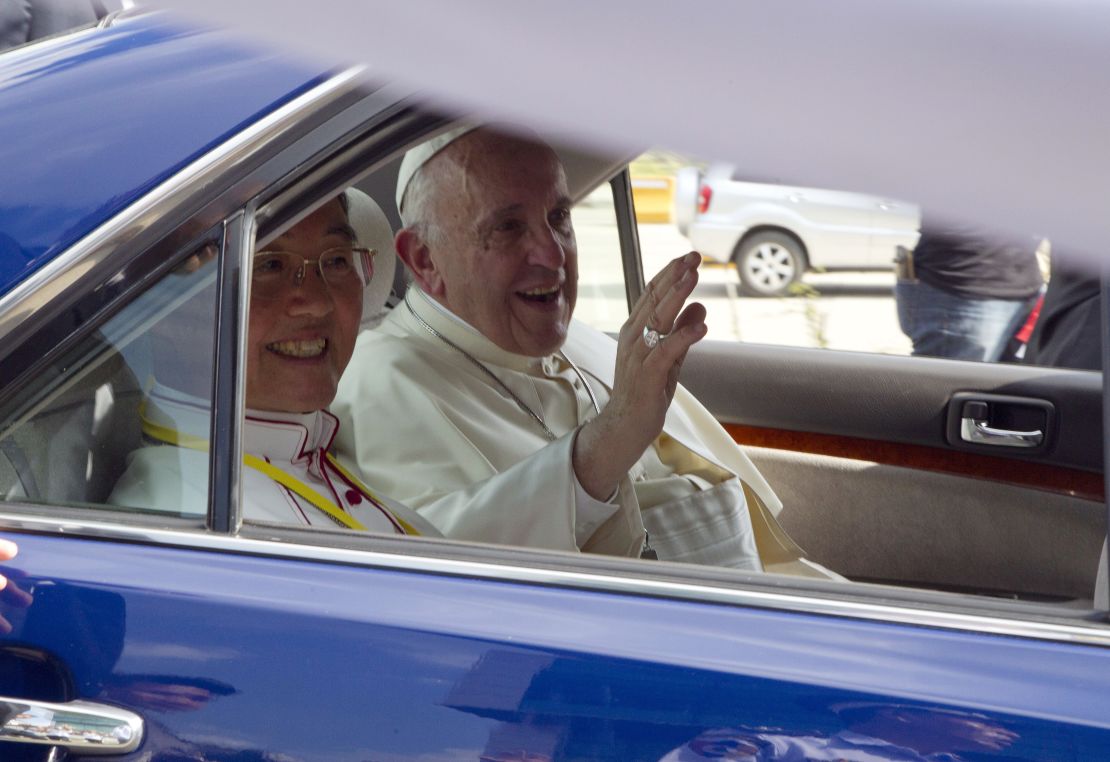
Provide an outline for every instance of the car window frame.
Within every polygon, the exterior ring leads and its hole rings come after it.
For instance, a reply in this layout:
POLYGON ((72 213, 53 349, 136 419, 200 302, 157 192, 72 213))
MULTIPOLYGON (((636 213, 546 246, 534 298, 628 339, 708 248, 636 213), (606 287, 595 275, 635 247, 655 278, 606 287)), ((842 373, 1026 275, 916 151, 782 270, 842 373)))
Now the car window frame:
POLYGON ((632 183, 629 166, 625 165, 610 181, 610 185, 615 209, 622 261, 628 311, 630 315, 633 308, 647 286, 643 268, 637 220, 632 192, 632 183))
MULTIPOLYGON (((499 582, 560 585, 602 592, 655 596, 857 618, 1110 645, 1110 629, 1093 626, 1087 612, 1067 612, 1038 605, 987 601, 956 594, 795 579, 678 565, 443 540, 367 536, 241 523, 235 467, 216 472, 210 480, 213 497, 209 532, 180 532, 110 522, 90 522, 82 529, 27 505, 22 511, 3 510, 3 525, 34 531, 58 531, 177 546, 214 547, 231 552, 260 553, 444 574, 472 576, 499 582)), ((233 232, 220 265, 225 284, 220 303, 226 307, 216 348, 223 362, 242 367, 245 350, 247 289, 239 286, 255 238, 261 241, 303 208, 345 186, 366 167, 367 156, 385 162, 447 122, 444 117, 421 111, 392 90, 342 94, 334 108, 310 118, 254 157, 252 166, 227 181, 226 189, 200 211, 199 219, 210 219, 215 210, 233 232)), ((213 416, 213 435, 229 445, 238 441, 242 424, 242 377, 236 372, 221 388, 213 416)), ((631 190, 626 177, 621 195, 627 219, 631 219, 631 190)), ((195 208, 177 222, 183 226, 198 215, 195 208)), ((639 264, 638 248, 632 235, 628 244, 639 264)), ((643 275, 627 279, 643 289, 643 275)))
MULTIPOLYGON (((215 245, 221 258, 225 247, 224 225, 221 223, 197 235, 187 241, 182 245, 178 243, 179 235, 171 235, 121 266, 119 270, 107 273, 101 281, 89 280, 83 293, 75 295, 71 310, 39 324, 34 332, 7 356, 36 358, 23 366, 12 381, 0 388, 0 407, 16 400, 35 380, 35 376, 78 347, 111 320, 137 301, 148 289, 168 277, 173 270, 204 246, 215 245), (64 336, 43 354, 39 349, 52 335, 64 336), (83 316, 75 328, 71 312, 83 316)), ((126 507, 101 504, 80 507, 36 502, 11 501, 3 503, 4 508, 9 507, 35 515, 56 515, 73 520, 86 520, 92 515, 100 522, 110 517, 125 524, 140 526, 203 529, 210 524, 211 501, 204 514, 182 515, 131 510, 126 507)))
MULTIPOLYGON (((610 180, 617 218, 627 298, 630 312, 635 301, 643 291, 645 281, 629 164, 610 180)), ((1103 431, 1110 431, 1110 353, 1103 352, 1103 370, 1091 371, 1078 369, 1058 368, 1052 370, 1081 374, 1100 373, 1103 391, 1102 400, 1103 431)), ((1104 345, 1110 346, 1110 276, 1104 268, 1101 296, 1101 329, 1104 345)), ((1104 447, 1102 472, 1104 488, 1102 501, 1106 518, 1106 526, 1110 529, 1110 482, 1105 477, 1110 467, 1110 447, 1104 447)), ((1100 621, 1110 624, 1110 609, 1100 607, 1100 601, 1094 600, 1088 616, 1093 621, 1100 621)), ((1100 563, 1099 574, 1110 578, 1110 553, 1104 552, 1100 563)), ((772 346, 804 355, 820 348, 793 347, 772 346)), ((942 360, 951 358, 926 358, 934 360, 942 360)), ((984 362, 985 366, 999 364, 984 362)), ((874 353, 881 357, 883 353, 874 353)))
MULTIPOLYGON (((306 170, 305 177, 256 200, 258 208, 273 217, 264 223, 259 239, 263 243, 271 237, 278 220, 288 220, 297 213, 298 203, 305 204, 310 198, 315 205, 375 170, 375 166, 359 166, 358 162, 375 153, 373 146, 361 145, 367 141, 375 143, 373 136, 365 136, 354 144, 337 151, 318 168, 306 170)), ((504 569, 515 565, 501 566, 509 557, 519 562, 526 559, 529 566, 545 563, 534 558, 539 551, 449 540, 373 537, 358 537, 314 532, 307 540, 332 548, 354 546, 373 552, 381 550, 418 559, 423 557, 450 565, 451 558, 481 559, 481 563, 504 569)), ((626 276, 626 294, 631 304, 644 287, 630 179, 626 167, 611 179, 618 220, 622 228, 622 262, 626 276)), ((1036 604, 987 602, 981 597, 897 587, 899 600, 925 603, 935 612, 969 610, 962 603, 944 602, 944 596, 954 596, 973 601, 971 608, 1001 612, 1020 610, 1032 620, 1034 610, 1039 611, 1035 618, 1043 619, 1046 607, 1036 604)), ((600 559, 581 554, 571 556, 570 566, 577 572, 591 570, 612 574, 617 570, 634 580, 657 579, 657 574, 647 574, 638 560, 600 559)), ((422 134, 409 136, 401 145, 391 145, 393 153, 377 151, 379 166, 395 158, 401 150, 417 143, 428 133, 443 125, 442 121, 426 126, 422 134)), ((253 523, 242 527, 240 535, 271 537, 297 530, 253 523)), ((1061 619, 1089 623, 1092 613, 1083 609, 1079 615, 1066 611, 1061 619)), ((791 580, 786 584, 776 580, 775 586, 780 590, 784 587, 813 592, 805 582, 791 580)), ((681 575, 684 583, 706 579, 705 569, 681 575)), ((818 589, 842 601, 855 596, 837 596, 827 588, 818 589)), ((673 579, 670 569, 658 579, 673 579)), ((890 588, 872 585, 885 591, 885 597, 890 598, 890 588)), ((566 558, 563 554, 552 552, 554 558, 566 558)))

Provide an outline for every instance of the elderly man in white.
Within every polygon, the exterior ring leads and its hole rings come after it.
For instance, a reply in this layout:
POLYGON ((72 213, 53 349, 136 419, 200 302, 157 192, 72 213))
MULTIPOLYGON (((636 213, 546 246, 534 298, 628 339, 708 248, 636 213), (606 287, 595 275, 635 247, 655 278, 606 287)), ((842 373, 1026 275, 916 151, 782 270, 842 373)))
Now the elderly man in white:
POLYGON ((409 151, 401 166, 396 197, 404 225, 394 243, 415 284, 379 327, 361 334, 332 408, 342 423, 335 447, 384 492, 414 508, 450 538, 635 557, 640 556, 827 577, 826 572, 807 561, 773 518, 781 504, 763 478, 712 416, 676 382, 688 348, 706 334, 704 307, 685 304, 697 282, 698 254, 678 257, 653 279, 622 329, 618 342, 571 319, 576 300, 577 254, 564 169, 553 150, 540 141, 483 128, 459 128, 409 151))
MULTIPOLYGON (((242 433, 245 467, 243 471, 244 514, 247 519, 319 527, 438 536, 438 532, 419 515, 372 492, 355 472, 342 466, 330 451, 338 426, 336 418, 324 409, 335 395, 337 383, 351 356, 363 308, 363 292, 372 274, 371 251, 359 246, 356 234, 349 221, 350 203, 373 204, 367 197, 343 195, 324 204, 254 255, 246 367, 246 416, 242 433)), ((189 368, 172 364, 173 351, 156 367, 175 387, 157 382, 145 397, 142 425, 147 444, 129 455, 128 468, 109 497, 112 503, 183 513, 202 513, 207 505, 209 404, 190 379, 189 368)), ((210 322, 191 313, 192 306, 206 307, 211 301, 193 300, 165 322, 167 344, 210 322)), ((215 252, 209 252, 186 263, 185 269, 195 268, 215 252)), ((196 380, 202 388, 209 383, 206 374, 196 380)))

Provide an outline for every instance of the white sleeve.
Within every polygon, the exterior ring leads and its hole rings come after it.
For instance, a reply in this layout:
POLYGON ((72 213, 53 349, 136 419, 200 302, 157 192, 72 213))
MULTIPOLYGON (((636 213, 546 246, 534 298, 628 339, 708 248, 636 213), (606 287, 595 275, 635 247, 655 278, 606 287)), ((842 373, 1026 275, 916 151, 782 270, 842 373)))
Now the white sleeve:
POLYGON ((419 437, 428 446, 418 461, 388 447, 386 441, 368 435, 367 424, 362 422, 361 429, 353 438, 357 460, 350 457, 350 436, 335 446, 347 460, 354 460, 370 486, 409 506, 450 539, 575 551, 576 480, 571 465, 573 435, 567 435, 500 473, 475 482, 464 478, 465 469, 442 466, 444 461, 456 457, 466 460, 459 442, 442 432, 419 437))
POLYGON ((332 406, 341 423, 333 449, 344 461, 354 464, 370 488, 413 508, 450 539, 517 545, 575 551, 576 484, 571 463, 573 432, 544 447, 498 473, 485 450, 497 432, 478 442, 458 429, 454 416, 416 388, 407 384, 385 390, 377 388, 375 375, 367 372, 352 393, 332 406))
POLYGON ((416 509, 449 538, 563 550, 577 550, 575 518, 577 514, 575 479, 571 463, 574 435, 568 434, 502 472, 423 502, 416 509))
MULTIPOLYGON (((449 538, 569 551, 584 547, 577 528, 579 513, 598 530, 591 546, 616 554, 627 554, 642 532, 638 504, 631 489, 621 489, 616 503, 597 502, 580 489, 571 462, 576 429, 550 443, 527 427, 518 428, 498 416, 498 407, 508 405, 486 381, 455 372, 450 366, 407 355, 389 357, 378 344, 360 346, 344 376, 332 410, 341 422, 332 451, 357 467, 369 487, 416 510, 449 538)), ((584 529, 586 537, 596 532, 584 529)))

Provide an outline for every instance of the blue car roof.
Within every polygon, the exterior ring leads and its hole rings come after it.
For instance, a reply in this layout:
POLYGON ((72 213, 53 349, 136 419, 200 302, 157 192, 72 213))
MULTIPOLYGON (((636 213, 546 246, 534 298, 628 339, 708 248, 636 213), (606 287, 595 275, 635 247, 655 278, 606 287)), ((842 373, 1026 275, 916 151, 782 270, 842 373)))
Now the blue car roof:
POLYGON ((151 14, 123 20, 110 27, 78 33, 0 55, 0 295, 111 217, 199 156, 327 78, 327 72, 289 59, 279 51, 266 51, 239 44, 220 33, 189 28, 162 14, 151 14))

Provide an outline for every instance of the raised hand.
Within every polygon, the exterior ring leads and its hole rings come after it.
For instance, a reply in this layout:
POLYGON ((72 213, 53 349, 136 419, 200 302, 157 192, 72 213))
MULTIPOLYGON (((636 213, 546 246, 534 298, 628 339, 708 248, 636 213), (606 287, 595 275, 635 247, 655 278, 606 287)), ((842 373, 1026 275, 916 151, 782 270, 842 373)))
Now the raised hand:
POLYGON ((688 349, 706 335, 705 308, 697 302, 685 304, 698 281, 697 267, 702 259, 695 251, 672 261, 650 282, 620 331, 613 388, 609 403, 597 418, 583 426, 575 443, 574 470, 584 489, 597 499, 604 499, 611 495, 618 483, 661 432, 688 349))

